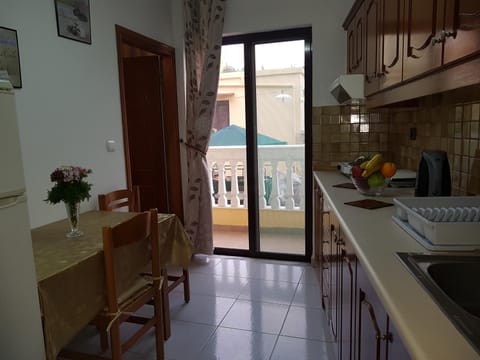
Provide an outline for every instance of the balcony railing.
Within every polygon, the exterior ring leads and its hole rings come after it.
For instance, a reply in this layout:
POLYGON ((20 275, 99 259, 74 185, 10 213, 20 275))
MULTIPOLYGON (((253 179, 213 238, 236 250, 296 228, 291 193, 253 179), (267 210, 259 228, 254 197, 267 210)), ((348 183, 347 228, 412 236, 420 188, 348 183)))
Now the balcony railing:
MULTIPOLYGON (((258 146, 259 204, 260 209, 284 210, 303 211, 305 206, 304 157, 304 145, 267 145, 269 146, 258 146)), ((214 207, 225 208, 247 208, 247 195, 246 150, 245 146, 219 146, 208 148, 207 159, 211 177, 210 181, 212 190, 214 207)))

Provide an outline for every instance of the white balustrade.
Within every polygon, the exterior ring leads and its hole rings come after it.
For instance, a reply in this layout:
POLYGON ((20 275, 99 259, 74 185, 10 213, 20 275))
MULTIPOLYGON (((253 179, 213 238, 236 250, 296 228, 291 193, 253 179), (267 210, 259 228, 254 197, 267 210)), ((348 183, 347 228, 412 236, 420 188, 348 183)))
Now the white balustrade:
MULTIPOLYGON (((287 210, 296 210, 303 211, 305 206, 304 155, 304 145, 271 145, 258 147, 258 172, 259 176, 258 191, 260 209, 287 210)), ((211 186, 214 198, 213 207, 247 208, 246 146, 220 146, 208 148, 207 159, 212 181, 211 186)))

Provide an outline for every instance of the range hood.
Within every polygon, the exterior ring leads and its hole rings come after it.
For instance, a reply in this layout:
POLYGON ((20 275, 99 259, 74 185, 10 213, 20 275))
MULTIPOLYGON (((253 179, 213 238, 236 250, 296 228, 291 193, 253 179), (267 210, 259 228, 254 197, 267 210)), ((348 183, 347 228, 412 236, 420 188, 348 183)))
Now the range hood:
POLYGON ((348 75, 341 75, 336 79, 334 81, 330 87, 330 92, 340 104, 349 103, 363 103, 365 99, 364 92, 364 74, 350 74, 348 75))

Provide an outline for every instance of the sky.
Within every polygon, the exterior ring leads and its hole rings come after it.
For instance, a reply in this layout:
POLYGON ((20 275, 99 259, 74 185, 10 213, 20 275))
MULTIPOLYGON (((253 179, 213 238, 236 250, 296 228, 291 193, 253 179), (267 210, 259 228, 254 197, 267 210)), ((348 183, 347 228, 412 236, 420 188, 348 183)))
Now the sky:
MULTIPOLYGON (((290 41, 255 45, 256 65, 257 69, 276 69, 296 67, 304 67, 304 40, 299 40, 297 41, 290 41)), ((244 66, 243 51, 243 44, 237 44, 233 45, 226 45, 222 46, 221 70, 226 64, 233 67, 237 70, 241 70, 244 66)))

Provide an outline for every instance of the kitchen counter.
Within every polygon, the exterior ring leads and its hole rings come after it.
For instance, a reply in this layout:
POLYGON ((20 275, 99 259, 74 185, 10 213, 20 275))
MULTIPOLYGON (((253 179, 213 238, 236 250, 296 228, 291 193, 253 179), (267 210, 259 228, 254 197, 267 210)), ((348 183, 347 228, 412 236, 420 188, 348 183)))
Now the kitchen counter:
MULTIPOLYGON (((359 200, 367 198, 356 190, 332 187, 336 184, 348 182, 347 178, 337 172, 320 171, 313 174, 332 209, 338 216, 341 228, 353 244, 357 257, 365 271, 401 337, 403 342, 413 359, 424 360, 480 359, 480 356, 455 327, 430 296, 395 256, 396 252, 429 252, 391 220, 395 210, 394 206, 371 210, 345 205, 344 202, 359 200)), ((386 188, 384 196, 374 198, 378 200, 393 203, 393 197, 413 196, 413 189, 402 189, 386 188)))

